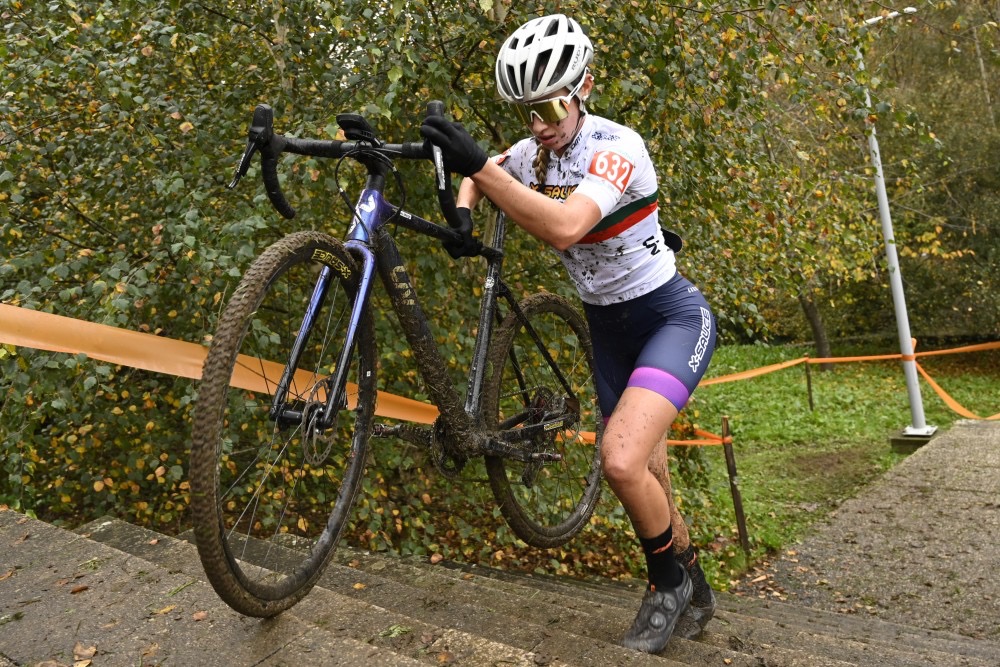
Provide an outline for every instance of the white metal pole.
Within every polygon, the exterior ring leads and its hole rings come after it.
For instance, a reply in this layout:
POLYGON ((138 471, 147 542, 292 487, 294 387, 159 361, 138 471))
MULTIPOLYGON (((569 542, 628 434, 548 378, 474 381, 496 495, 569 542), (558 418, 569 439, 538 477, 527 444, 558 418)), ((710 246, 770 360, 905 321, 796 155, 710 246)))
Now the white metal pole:
MULTIPOLYGON (((870 122, 866 124, 870 157, 875 173, 875 186, 888 267, 892 298, 894 306, 902 362, 910 407, 912 424, 902 430, 905 435, 930 436, 937 428, 926 424, 909 323, 902 280, 895 243, 892 223, 874 122, 870 122)), ((866 20, 865 25, 872 25, 884 19, 891 19, 903 13, 910 14, 918 11, 912 7, 907 7, 901 12, 896 11, 866 20)), ((866 108, 871 116, 873 111, 869 90, 864 86, 866 108)), ((855 51, 860 71, 866 69, 860 47, 855 51)))

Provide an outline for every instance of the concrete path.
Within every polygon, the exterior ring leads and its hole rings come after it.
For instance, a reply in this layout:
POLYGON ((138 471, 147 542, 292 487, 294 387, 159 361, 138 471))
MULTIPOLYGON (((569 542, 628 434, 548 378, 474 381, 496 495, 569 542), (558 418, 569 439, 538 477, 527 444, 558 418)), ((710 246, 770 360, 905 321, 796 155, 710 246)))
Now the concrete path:
POLYGON ((937 436, 852 500, 846 501, 814 534, 753 574, 741 590, 827 610, 855 614, 930 629, 942 630, 1000 642, 1000 423, 964 420, 937 436))

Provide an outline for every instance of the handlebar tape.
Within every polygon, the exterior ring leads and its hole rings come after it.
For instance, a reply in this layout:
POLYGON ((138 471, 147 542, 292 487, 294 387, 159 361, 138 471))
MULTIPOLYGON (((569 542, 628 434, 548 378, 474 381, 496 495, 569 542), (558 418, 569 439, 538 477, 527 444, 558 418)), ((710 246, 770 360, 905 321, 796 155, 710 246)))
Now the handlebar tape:
POLYGON ((275 209, 286 219, 293 219, 296 214, 294 208, 290 205, 282 192, 277 172, 278 159, 284 148, 286 141, 281 135, 272 135, 269 142, 261 147, 262 163, 262 175, 267 195, 275 209))

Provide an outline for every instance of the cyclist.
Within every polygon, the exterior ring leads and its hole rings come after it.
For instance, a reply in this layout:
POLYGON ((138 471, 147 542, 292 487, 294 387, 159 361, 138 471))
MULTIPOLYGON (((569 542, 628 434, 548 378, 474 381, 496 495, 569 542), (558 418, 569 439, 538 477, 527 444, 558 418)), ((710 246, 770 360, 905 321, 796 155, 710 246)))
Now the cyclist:
POLYGON ((649 583, 636 619, 622 641, 625 646, 655 654, 663 650, 676 627, 687 636, 697 634, 714 612, 714 596, 694 555, 683 520, 671 508, 671 500, 650 469, 650 460, 703 375, 715 348, 715 318, 700 291, 677 272, 674 252, 680 249, 680 237, 660 229, 658 215, 656 174, 642 138, 631 129, 587 112, 585 103, 595 84, 588 67, 594 54, 591 42, 575 19, 557 13, 528 21, 511 34, 502 45, 495 66, 497 90, 529 128, 531 134, 491 160, 460 124, 431 116, 420 129, 426 139, 441 149, 448 170, 465 175, 458 194, 464 243, 448 247, 453 257, 474 253, 479 244, 473 237, 470 210, 484 195, 529 233, 556 249, 580 293, 594 343, 599 401, 607 422, 602 445, 602 463, 606 479, 628 513, 645 555, 649 583))

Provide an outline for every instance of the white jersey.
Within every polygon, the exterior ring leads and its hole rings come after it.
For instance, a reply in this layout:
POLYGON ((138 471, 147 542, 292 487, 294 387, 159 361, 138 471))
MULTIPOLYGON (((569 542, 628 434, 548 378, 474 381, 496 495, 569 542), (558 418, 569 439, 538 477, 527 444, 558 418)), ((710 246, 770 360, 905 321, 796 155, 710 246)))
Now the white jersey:
POLYGON ((552 152, 544 183, 537 184, 533 164, 538 148, 534 138, 523 139, 495 160, 511 175, 533 189, 561 202, 574 192, 585 195, 599 205, 602 215, 601 221, 574 245, 559 254, 585 303, 606 305, 625 301, 652 291, 672 278, 676 272, 674 252, 666 245, 658 220, 658 189, 655 171, 642 138, 630 128, 587 113, 581 128, 561 157, 552 152))

